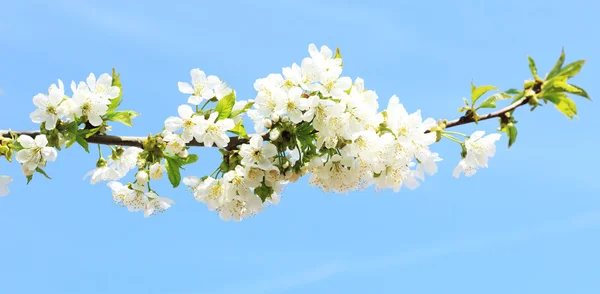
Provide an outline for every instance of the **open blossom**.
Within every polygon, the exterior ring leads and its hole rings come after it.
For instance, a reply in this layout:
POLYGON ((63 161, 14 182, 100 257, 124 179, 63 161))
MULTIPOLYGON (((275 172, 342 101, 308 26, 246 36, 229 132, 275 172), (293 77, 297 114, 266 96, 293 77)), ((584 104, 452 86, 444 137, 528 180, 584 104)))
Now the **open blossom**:
POLYGON ((218 112, 213 112, 206 121, 202 118, 201 125, 205 130, 204 134, 197 140, 203 142, 204 146, 210 147, 214 144, 220 148, 226 147, 230 140, 228 134, 227 136, 226 131, 233 129, 235 125, 233 120, 228 118, 226 119, 222 119, 217 121, 218 116, 218 112))
POLYGON ((479 168, 484 168, 488 166, 488 161, 489 157, 493 157, 496 151, 495 142, 500 139, 500 134, 490 134, 484 137, 485 131, 476 131, 465 141, 466 157, 462 159, 453 171, 453 176, 458 178, 462 172, 467 177, 474 175, 479 168))
POLYGON ((2 175, 1 177, 0 175, 0 197, 7 196, 10 192, 8 185, 9 184, 12 182, 12 178, 11 177, 2 175))
POLYGON ((53 147, 47 147, 48 141, 45 135, 39 135, 34 139, 27 135, 20 135, 18 141, 24 149, 17 152, 16 157, 17 161, 23 164, 23 170, 27 176, 28 175, 32 174, 39 165, 44 165, 46 161, 52 162, 56 160, 57 152, 53 147))
POLYGON ((277 154, 277 150, 275 146, 271 143, 263 144, 263 140, 262 136, 258 135, 253 135, 250 140, 249 144, 243 144, 240 149, 240 153, 239 153, 242 157, 241 163, 246 166, 256 166, 264 170, 269 169, 271 165, 272 167, 271 158, 277 154))
POLYGON ((165 130, 162 134, 163 136, 163 140, 168 143, 167 144, 165 150, 166 151, 171 154, 178 155, 181 157, 185 157, 187 151, 186 147, 186 143, 182 137, 180 135, 172 133, 169 131, 165 130))
POLYGON ((50 130, 54 129, 58 120, 64 117, 69 113, 66 104, 62 104, 65 90, 57 87, 50 87, 49 94, 47 95, 41 93, 33 97, 33 104, 39 108, 30 114, 30 117, 34 123, 45 123, 45 129, 50 130))
POLYGON ((96 168, 90 171, 84 175, 84 181, 87 177, 91 176, 90 184, 95 184, 101 181, 117 180, 123 177, 114 167, 108 167, 105 159, 101 158, 97 161, 96 168))
MULTIPOLYGON (((197 186, 195 186, 195 190, 194 197, 197 201, 205 203, 210 211, 213 211, 220 207, 225 201, 225 184, 223 178, 217 180, 211 177, 207 177, 204 181, 198 182, 197 186)), ((188 185, 191 184, 188 179, 188 185)))
POLYGON ((188 83, 184 82, 178 82, 179 91, 185 94, 190 94, 188 99, 188 103, 195 105, 199 105, 203 100, 208 100, 215 97, 215 88, 222 98, 228 90, 228 88, 223 88, 219 87, 221 83, 220 79, 217 77, 212 75, 207 77, 203 70, 197 69, 193 69, 189 72, 192 78, 192 86, 188 83))
POLYGON ((500 134, 490 134, 484 137, 482 136, 486 133, 483 131, 475 131, 465 142, 465 147, 467 152, 466 159, 468 163, 474 164, 481 167, 487 167, 488 159, 489 157, 493 157, 496 151, 495 142, 500 139, 500 134))
POLYGON ((144 212, 144 217, 148 217, 150 216, 159 214, 163 212, 174 204, 173 200, 168 198, 160 197, 154 192, 149 192, 145 195, 150 199, 146 205, 144 212))
POLYGON ((112 76, 107 73, 104 73, 99 76, 97 80, 96 80, 95 74, 91 73, 86 80, 86 82, 90 92, 100 98, 108 100, 113 99, 119 96, 120 92, 120 88, 117 86, 112 86, 112 76))
POLYGON ((139 153, 140 153, 144 150, 137 147, 129 147, 123 151, 121 148, 121 153, 115 158, 111 157, 108 161, 108 166, 114 169, 119 173, 120 177, 124 177, 131 169, 135 168, 138 158, 139 153))
POLYGON ((188 105, 180 105, 178 108, 178 113, 180 117, 169 117, 165 122, 165 129, 171 132, 175 132, 183 128, 181 138, 187 143, 191 141, 195 138, 197 140, 203 135, 205 130, 201 124, 202 120, 200 116, 196 116, 192 108, 188 105))
POLYGON ((72 117, 74 115, 78 117, 86 116, 89 122, 94 126, 98 126, 102 124, 102 116, 106 114, 108 110, 108 106, 110 103, 109 99, 104 96, 94 94, 85 83, 81 82, 77 87, 70 102, 71 106, 70 109, 72 117))
POLYGON ((150 166, 149 174, 151 179, 154 180, 158 180, 163 177, 163 172, 165 171, 165 167, 160 163, 155 163, 150 166))

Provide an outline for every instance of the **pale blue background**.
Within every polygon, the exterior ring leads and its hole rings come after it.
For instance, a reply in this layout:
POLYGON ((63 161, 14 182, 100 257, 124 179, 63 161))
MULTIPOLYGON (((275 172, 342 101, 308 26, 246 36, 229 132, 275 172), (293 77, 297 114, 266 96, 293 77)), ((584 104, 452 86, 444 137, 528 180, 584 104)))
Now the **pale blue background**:
MULTIPOLYGON (((527 109, 517 110, 519 137, 516 145, 507 152, 505 136, 488 168, 472 178, 456 180, 450 175, 459 158, 459 147, 447 141, 434 147, 444 158, 439 173, 414 191, 376 193, 368 191, 345 195, 325 194, 303 181, 287 187, 281 205, 240 223, 224 223, 182 189, 171 190, 164 180, 160 192, 178 203, 164 215, 147 219, 112 204, 109 187, 80 180, 94 165, 95 157, 75 148, 60 153, 57 162, 48 166, 52 181, 38 177, 27 187, 17 164, 0 163, 1 173, 15 176, 11 196, 0 199, 0 293, 584 293, 600 293, 600 185, 598 179, 598 103, 576 98, 581 117, 571 122, 550 105, 530 114, 527 109)), ((165 118, 174 114, 187 97, 177 91, 177 81, 188 81, 190 69, 197 67, 223 78, 236 88, 241 98, 254 98, 253 81, 307 56, 308 43, 342 48, 346 75, 365 78, 367 88, 377 90, 383 106, 394 92, 411 112, 420 108, 427 117, 455 118, 462 98, 468 95, 472 78, 478 84, 494 84, 502 88, 519 87, 529 76, 526 55, 534 56, 543 75, 549 70, 565 45, 568 61, 584 58, 589 60, 577 80, 593 97, 600 92, 598 85, 600 50, 597 34, 599 5, 592 1, 336 1, 255 1, 241 2, 173 1, 126 3, 114 0, 74 1, 3 1, 0 5, 0 100, 0 129, 32 129, 36 126, 27 118, 34 109, 30 99, 61 77, 62 81, 83 80, 92 71, 98 74, 115 67, 123 73, 124 107, 141 112, 133 128, 115 127, 114 134, 141 135, 159 131, 165 118)), ((187 170, 199 175, 211 172, 217 161, 217 150, 196 149, 202 163, 187 170)), ((490 132, 496 128, 496 121, 478 126, 490 132)))

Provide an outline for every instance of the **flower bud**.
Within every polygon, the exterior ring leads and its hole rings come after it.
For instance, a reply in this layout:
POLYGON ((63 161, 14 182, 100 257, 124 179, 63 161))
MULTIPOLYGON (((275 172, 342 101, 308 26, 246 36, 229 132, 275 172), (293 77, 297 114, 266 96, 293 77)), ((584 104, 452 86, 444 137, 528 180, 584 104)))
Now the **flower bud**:
POLYGON ((289 122, 290 118, 289 120, 289 116, 284 116, 281 118, 282 122, 286 123, 289 122))
POLYGON ((280 133, 279 129, 275 128, 276 129, 272 129, 269 134, 269 137, 271 141, 275 141, 276 140, 280 137, 280 133))
POLYGON ((263 121, 264 126, 268 129, 270 129, 272 126, 272 121, 270 119, 266 118, 263 121))
POLYGON ((138 184, 141 185, 145 185, 149 180, 149 176, 147 172, 143 170, 141 170, 135 175, 138 184))
POLYGON ((280 116, 278 114, 274 113, 272 115, 271 113, 271 118, 274 123, 275 123, 279 122, 280 116))

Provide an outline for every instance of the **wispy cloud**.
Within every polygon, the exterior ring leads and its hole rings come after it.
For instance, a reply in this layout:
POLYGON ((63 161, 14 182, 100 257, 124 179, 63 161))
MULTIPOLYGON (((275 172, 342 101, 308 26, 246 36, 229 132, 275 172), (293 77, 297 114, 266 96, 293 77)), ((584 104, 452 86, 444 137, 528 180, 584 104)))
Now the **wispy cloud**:
POLYGON ((371 272, 393 267, 423 262, 448 255, 495 248, 499 246, 505 246, 541 237, 567 233, 600 225, 600 212, 591 212, 560 221, 550 222, 538 226, 523 228, 508 232, 491 234, 436 244, 411 251, 388 255, 351 260, 329 262, 304 271, 287 275, 274 275, 274 278, 234 289, 227 289, 221 293, 238 293, 242 288, 244 293, 277 293, 325 280, 334 276, 346 273, 371 272))

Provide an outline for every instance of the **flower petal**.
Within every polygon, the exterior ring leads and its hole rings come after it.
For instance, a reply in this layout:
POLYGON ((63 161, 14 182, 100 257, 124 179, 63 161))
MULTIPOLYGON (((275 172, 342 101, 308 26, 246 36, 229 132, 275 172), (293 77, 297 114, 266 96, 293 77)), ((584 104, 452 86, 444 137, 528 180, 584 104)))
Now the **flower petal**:
POLYGON ((180 105, 178 108, 178 113, 181 118, 185 119, 189 119, 194 113, 193 109, 188 105, 183 104, 185 105, 180 105))
POLYGON ((185 82, 178 82, 178 87, 179 91, 185 94, 193 94, 194 92, 194 91, 193 87, 189 84, 185 82))

